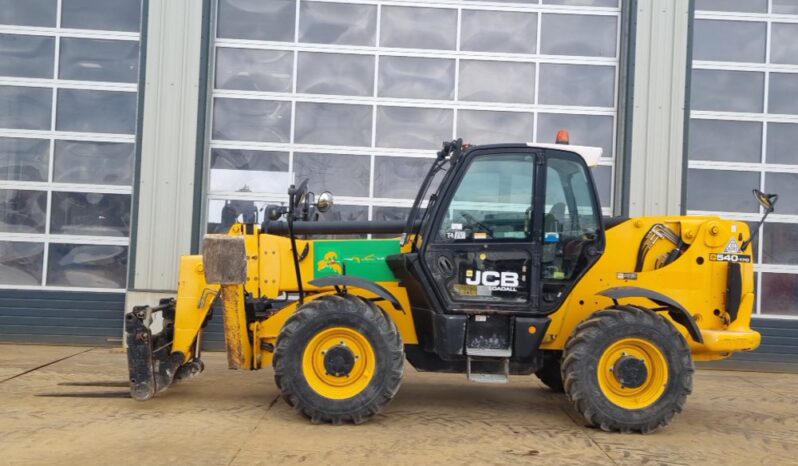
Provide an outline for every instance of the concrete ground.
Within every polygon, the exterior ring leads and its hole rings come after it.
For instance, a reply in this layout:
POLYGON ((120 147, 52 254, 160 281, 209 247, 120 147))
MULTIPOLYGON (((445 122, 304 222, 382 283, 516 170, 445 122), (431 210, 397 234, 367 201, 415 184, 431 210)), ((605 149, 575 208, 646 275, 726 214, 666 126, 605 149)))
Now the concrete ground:
POLYGON ((199 377, 171 388, 149 403, 122 398, 49 398, 33 396, 41 392, 99 390, 56 386, 60 382, 126 379, 126 357, 119 349, 0 345, 0 464, 262 464, 433 464, 725 464, 798 464, 798 375, 700 370, 696 374, 694 392, 683 411, 668 428, 651 435, 619 435, 586 428, 563 396, 551 393, 533 377, 515 377, 509 385, 469 384, 462 375, 425 374, 408 367, 399 395, 382 415, 362 426, 313 425, 293 412, 278 395, 270 369, 255 373, 227 371, 224 353, 205 353, 206 371, 199 377))

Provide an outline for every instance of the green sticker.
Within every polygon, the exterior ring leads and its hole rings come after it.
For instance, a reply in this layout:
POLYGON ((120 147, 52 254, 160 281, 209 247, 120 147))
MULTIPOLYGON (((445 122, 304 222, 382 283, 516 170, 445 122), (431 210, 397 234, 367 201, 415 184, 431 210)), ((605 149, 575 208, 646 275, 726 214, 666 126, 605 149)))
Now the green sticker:
POLYGON ((400 253, 399 240, 318 240, 314 242, 315 278, 340 275, 354 276, 368 279, 374 281, 396 281, 397 279, 386 263, 386 256, 400 253))

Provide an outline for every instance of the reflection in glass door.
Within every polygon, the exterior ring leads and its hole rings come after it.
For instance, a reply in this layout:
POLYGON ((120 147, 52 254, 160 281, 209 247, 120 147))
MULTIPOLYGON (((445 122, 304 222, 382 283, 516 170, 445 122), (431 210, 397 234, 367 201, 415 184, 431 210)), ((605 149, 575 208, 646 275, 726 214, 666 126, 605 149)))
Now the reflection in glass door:
POLYGON ((29 0, 4 2, 0 22, 0 191, 0 288, 41 288, 98 291, 125 290, 126 280, 135 144, 142 0, 29 0))
POLYGON ((558 128, 570 129, 572 143, 603 146, 605 155, 595 172, 605 208, 610 206, 615 140, 620 21, 619 0, 554 0, 490 3, 417 1, 410 5, 373 1, 338 2, 295 0, 218 0, 214 2, 214 30, 210 142, 208 151, 210 183, 206 201, 207 230, 221 230, 221 210, 238 200, 263 204, 284 201, 288 184, 309 177, 314 191, 331 190, 336 196, 336 206, 327 218, 360 220, 402 218, 442 141, 460 137, 472 144, 533 141, 552 142, 558 128))

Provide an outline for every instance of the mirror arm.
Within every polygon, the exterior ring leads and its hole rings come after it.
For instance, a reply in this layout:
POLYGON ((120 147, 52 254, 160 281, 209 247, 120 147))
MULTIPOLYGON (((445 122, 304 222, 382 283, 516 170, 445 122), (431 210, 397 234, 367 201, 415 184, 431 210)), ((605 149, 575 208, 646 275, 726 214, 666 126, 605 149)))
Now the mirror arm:
POLYGON ((751 234, 748 240, 744 241, 741 247, 741 251, 744 252, 757 236, 763 225, 767 217, 774 209, 767 209, 764 215, 758 224, 756 228, 751 234))

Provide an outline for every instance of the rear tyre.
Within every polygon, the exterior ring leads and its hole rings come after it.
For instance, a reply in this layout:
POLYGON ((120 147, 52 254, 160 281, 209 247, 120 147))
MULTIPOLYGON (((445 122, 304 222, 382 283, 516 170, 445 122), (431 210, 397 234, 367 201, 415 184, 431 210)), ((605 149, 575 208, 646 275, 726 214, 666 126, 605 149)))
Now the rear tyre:
POLYGON ((276 383, 288 404, 315 423, 326 422, 337 424, 344 422, 360 423, 377 414, 393 399, 399 388, 403 370, 404 354, 400 336, 393 322, 373 302, 351 295, 321 297, 302 305, 286 323, 278 336, 273 362, 276 383))
POLYGON ((648 433, 667 425, 682 409, 687 397, 691 392, 694 367, 688 343, 672 324, 660 315, 645 309, 627 306, 619 306, 596 313, 578 326, 565 348, 562 369, 565 391, 576 409, 590 425, 609 431, 648 433))
POLYGON ((535 374, 548 388, 557 393, 563 393, 564 391, 563 380, 561 370, 561 352, 547 352, 544 356, 544 361, 543 365, 535 374))

